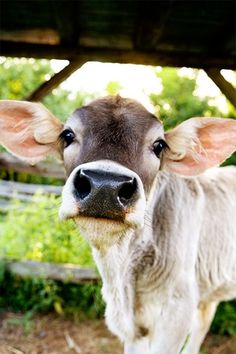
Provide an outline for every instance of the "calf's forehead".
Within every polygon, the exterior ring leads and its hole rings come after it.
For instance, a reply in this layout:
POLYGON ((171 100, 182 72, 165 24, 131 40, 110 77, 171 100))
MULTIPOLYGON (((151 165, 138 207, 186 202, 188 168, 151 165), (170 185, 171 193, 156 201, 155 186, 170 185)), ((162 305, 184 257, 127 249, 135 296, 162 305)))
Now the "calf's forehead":
POLYGON ((112 97, 108 97, 96 100, 87 106, 77 109, 68 120, 67 124, 73 126, 77 131, 81 130, 84 134, 82 134, 86 137, 93 134, 94 139, 103 137, 102 141, 106 139, 106 143, 111 142, 115 142, 117 143, 122 142, 122 138, 125 139, 142 140, 152 127, 161 127, 161 122, 156 117, 149 112, 140 104, 134 100, 122 98, 118 96, 114 96, 112 97))
POLYGON ((72 128, 78 134, 81 141, 80 152, 80 156, 77 162, 82 163, 103 159, 107 159, 114 160, 136 171, 139 164, 142 153, 143 147, 146 143, 147 137, 151 134, 150 140, 158 138, 161 130, 162 132, 162 125, 160 121, 140 104, 133 100, 123 98, 116 96, 99 99, 90 104, 75 111, 68 121, 66 125, 72 128))

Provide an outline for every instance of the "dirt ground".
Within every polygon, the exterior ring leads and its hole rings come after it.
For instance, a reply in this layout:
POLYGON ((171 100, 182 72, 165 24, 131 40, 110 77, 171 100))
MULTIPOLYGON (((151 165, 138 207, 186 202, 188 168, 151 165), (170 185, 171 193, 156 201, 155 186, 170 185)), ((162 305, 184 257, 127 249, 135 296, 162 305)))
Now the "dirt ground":
MULTIPOLYGON (((32 322, 28 322, 26 327, 19 324, 22 320, 22 316, 14 313, 7 312, 0 314, 0 354, 122 354, 122 347, 118 340, 109 333, 104 324, 104 320, 85 320, 75 323, 75 321, 62 319, 55 315, 38 316, 32 322)), ((236 338, 231 338, 216 336, 208 336, 203 349, 204 354, 236 354, 236 338)))

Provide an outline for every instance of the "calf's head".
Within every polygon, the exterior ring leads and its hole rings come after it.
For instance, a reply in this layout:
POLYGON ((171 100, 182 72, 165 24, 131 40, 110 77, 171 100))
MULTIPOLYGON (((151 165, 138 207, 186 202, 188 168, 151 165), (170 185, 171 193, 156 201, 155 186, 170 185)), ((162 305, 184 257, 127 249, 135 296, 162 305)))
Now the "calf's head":
POLYGON ((213 118, 193 118, 184 122, 171 131, 165 133, 161 122, 137 102, 117 96, 98 99, 90 104, 77 110, 72 114, 64 125, 40 104, 16 101, 0 101, 0 142, 15 155, 30 161, 37 161, 49 154, 57 154, 63 159, 68 178, 63 191, 60 213, 61 218, 73 218, 78 224, 91 243, 97 247, 103 244, 111 245, 125 234, 128 229, 142 228, 148 199, 152 196, 152 187, 160 169, 164 169, 185 176, 194 176, 208 168, 219 164, 236 149, 236 120, 213 118))

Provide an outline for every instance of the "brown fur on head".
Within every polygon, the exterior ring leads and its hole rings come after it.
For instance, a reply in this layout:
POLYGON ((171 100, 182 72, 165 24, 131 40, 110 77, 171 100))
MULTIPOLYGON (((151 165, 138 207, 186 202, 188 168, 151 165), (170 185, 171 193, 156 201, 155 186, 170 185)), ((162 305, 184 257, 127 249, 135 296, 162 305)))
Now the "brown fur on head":
POLYGON ((66 154, 65 161, 67 171, 71 172, 77 165, 88 162, 104 159, 115 161, 134 171, 144 180, 144 184, 149 189, 151 182, 146 170, 150 170, 150 161, 145 161, 144 157, 148 151, 147 150, 152 149, 152 144, 155 140, 164 136, 161 123, 155 116, 150 113, 140 104, 134 100, 122 98, 119 96, 109 96, 94 101, 90 104, 75 111, 67 122, 65 128, 71 128, 76 130, 76 136, 78 143, 78 151, 74 152, 72 147, 70 154, 66 154), (147 131, 155 134, 150 137, 150 141, 146 141, 148 138, 147 131), (79 132, 74 126, 80 126, 79 132))

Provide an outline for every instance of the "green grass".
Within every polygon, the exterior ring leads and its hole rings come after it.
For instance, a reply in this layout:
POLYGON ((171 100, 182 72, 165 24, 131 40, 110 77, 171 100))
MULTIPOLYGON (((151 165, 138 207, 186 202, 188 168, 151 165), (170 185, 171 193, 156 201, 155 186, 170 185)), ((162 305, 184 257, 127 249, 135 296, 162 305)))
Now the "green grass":
MULTIPOLYGON (((59 263, 71 263, 86 267, 95 267, 90 248, 85 239, 80 235, 73 222, 60 222, 58 216, 58 210, 60 203, 60 198, 52 196, 48 197, 38 194, 36 194, 32 203, 26 205, 16 200, 12 202, 12 210, 6 215, 1 215, 0 220, 0 258, 5 258, 17 260, 32 260, 59 263)), ((21 311, 25 313, 25 318, 26 328, 29 320, 36 312, 42 312, 55 311, 61 315, 67 315, 75 317, 80 317, 84 315, 91 317, 99 317, 103 315, 104 311, 104 304, 101 297, 101 284, 88 284, 78 285, 37 278, 28 278, 23 279, 9 274, 5 271, 4 262, 0 262, 0 309, 11 309, 15 311, 21 311)))
POLYGON ((0 283, 0 310, 5 310, 7 309, 18 312, 19 311, 25 314, 25 319, 30 319, 38 312, 43 313, 55 311, 57 313, 62 316, 68 316, 76 319, 80 319, 84 317, 97 318, 102 317, 104 313, 104 303, 101 296, 101 284, 82 284, 78 285, 37 278, 28 278, 23 279, 12 275, 6 272, 0 283))
POLYGON ((53 196, 47 197, 39 194, 34 196, 34 201, 26 206, 16 200, 12 203, 12 210, 4 217, 0 217, 0 257, 12 258, 16 260, 21 260, 25 259, 30 260, 43 261, 59 263, 71 263, 78 264, 82 266, 95 267, 89 246, 86 241, 79 233, 72 221, 63 222, 59 221, 58 214, 60 199, 53 196))

